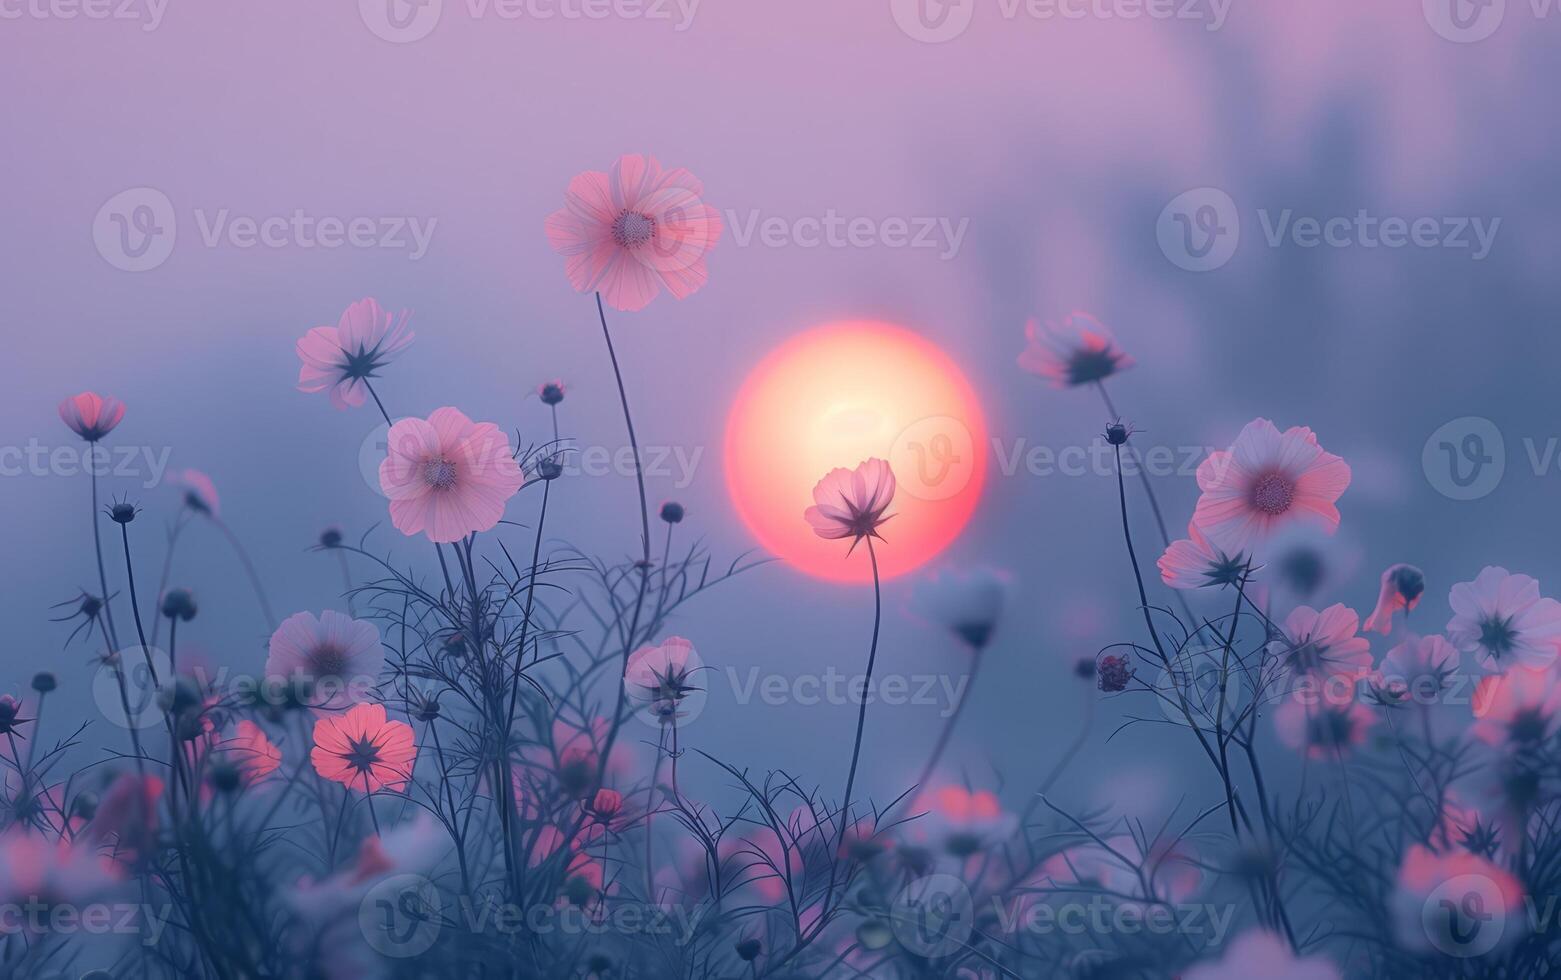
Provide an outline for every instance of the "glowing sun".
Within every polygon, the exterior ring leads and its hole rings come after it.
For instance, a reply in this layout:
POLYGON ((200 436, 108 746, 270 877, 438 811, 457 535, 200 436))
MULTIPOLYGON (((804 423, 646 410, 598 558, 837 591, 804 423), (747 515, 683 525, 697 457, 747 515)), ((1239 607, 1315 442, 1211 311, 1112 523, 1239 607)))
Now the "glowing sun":
POLYGON ((848 557, 849 542, 817 538, 803 518, 816 482, 833 467, 852 467, 873 456, 889 460, 899 486, 877 552, 883 577, 900 575, 927 562, 956 538, 975 509, 984 484, 986 429, 980 405, 962 372, 942 350, 901 326, 876 321, 844 321, 813 329, 792 339, 766 357, 746 379, 730 415, 724 444, 727 484, 738 513, 763 547, 811 576, 838 581, 870 581, 870 567, 862 547, 848 557))

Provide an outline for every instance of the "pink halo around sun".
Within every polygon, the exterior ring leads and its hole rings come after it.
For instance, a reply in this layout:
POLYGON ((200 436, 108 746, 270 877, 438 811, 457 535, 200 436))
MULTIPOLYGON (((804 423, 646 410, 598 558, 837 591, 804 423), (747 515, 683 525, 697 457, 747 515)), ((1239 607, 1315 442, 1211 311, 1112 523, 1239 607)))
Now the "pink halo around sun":
POLYGON ((803 518, 816 482, 833 467, 853 467, 869 457, 888 459, 899 485, 877 552, 883 578, 901 575, 926 563, 957 538, 974 511, 985 482, 987 430, 980 404, 960 368, 937 346, 904 327, 877 321, 842 321, 821 326, 790 339, 763 359, 746 378, 729 416, 725 441, 725 469, 729 491, 738 514, 764 548, 808 575, 841 583, 871 581, 870 565, 862 547, 848 557, 849 542, 818 538, 803 518))

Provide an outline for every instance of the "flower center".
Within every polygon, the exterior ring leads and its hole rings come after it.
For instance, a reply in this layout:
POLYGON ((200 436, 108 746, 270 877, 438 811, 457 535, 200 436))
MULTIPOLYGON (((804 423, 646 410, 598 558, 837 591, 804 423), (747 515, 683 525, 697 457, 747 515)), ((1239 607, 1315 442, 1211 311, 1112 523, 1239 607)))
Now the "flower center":
POLYGON ((344 758, 347 763, 357 771, 361 773, 368 773, 378 761, 380 753, 379 747, 369 739, 363 738, 351 742, 349 750, 344 758))
POLYGON ((345 651, 335 646, 327 644, 317 648, 310 653, 309 659, 316 675, 322 677, 338 678, 343 675, 348 663, 345 651))
POLYGON ((1512 627, 1510 618, 1492 617, 1482 622, 1480 644, 1494 656, 1499 657, 1509 653, 1514 646, 1517 634, 1512 627))
POLYGON ((1258 510, 1270 516, 1277 516, 1286 512, 1293 505, 1295 494, 1295 483, 1282 474, 1270 473, 1258 478, 1251 491, 1251 503, 1258 510))
POLYGON ((619 213, 612 225, 611 232, 614 241, 620 248, 635 249, 648 243, 654 238, 656 231, 656 219, 642 213, 625 209, 619 213))
POLYGON ((429 486, 436 490, 450 490, 455 486, 457 475, 455 464, 441 457, 426 461, 424 465, 424 479, 429 486))

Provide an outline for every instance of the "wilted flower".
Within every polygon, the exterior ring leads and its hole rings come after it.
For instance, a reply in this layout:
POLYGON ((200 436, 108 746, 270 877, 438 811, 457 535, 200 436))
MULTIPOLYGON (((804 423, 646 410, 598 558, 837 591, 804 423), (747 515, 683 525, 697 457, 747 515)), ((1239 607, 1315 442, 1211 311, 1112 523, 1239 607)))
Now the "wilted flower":
POLYGON ((393 425, 388 435, 389 453, 378 469, 381 489, 389 499, 393 525, 405 535, 424 533, 435 543, 455 542, 475 532, 490 530, 502 519, 506 503, 525 481, 504 433, 492 423, 475 423, 456 408, 446 407, 435 410, 428 419, 406 418, 393 425))
POLYGON ((1100 691, 1107 693, 1116 693, 1124 691, 1134 674, 1134 670, 1127 655, 1113 655, 1109 654, 1100 658, 1096 665, 1097 683, 1100 691))
POLYGON ((1393 564, 1382 573, 1378 600, 1375 609, 1367 618, 1363 628, 1367 631, 1375 631, 1385 635, 1390 633, 1394 613, 1401 611, 1406 613, 1414 609, 1422 597, 1425 587, 1424 575, 1419 568, 1406 564, 1393 564))
POLYGON ((1448 601, 1455 614, 1446 627, 1449 640, 1461 650, 1475 654, 1483 666, 1494 670, 1516 664, 1531 668, 1546 668, 1555 662, 1561 642, 1561 602, 1540 596, 1539 582, 1526 575, 1509 573, 1504 567, 1487 566, 1473 581, 1455 584, 1450 591, 1448 601))
POLYGON ((880 536, 877 529, 891 517, 885 513, 892 502, 896 488, 896 481, 890 465, 882 459, 871 458, 862 462, 853 470, 837 468, 826 474, 813 489, 815 505, 807 508, 804 517, 818 536, 827 539, 853 538, 852 549, 864 538, 880 536))
POLYGON ((986 568, 973 568, 965 570, 942 569, 916 583, 913 593, 914 606, 930 620, 954 633, 977 652, 986 647, 1002 614, 1009 590, 1009 579, 1002 573, 986 568))
POLYGON ((1211 540, 1228 554, 1250 551, 1280 528, 1291 522, 1312 523, 1332 533, 1341 521, 1335 503, 1350 483, 1350 467, 1340 458, 1322 450, 1310 428, 1293 427, 1281 433, 1270 420, 1259 418, 1246 425, 1229 450, 1213 452, 1198 468, 1197 479, 1202 493, 1192 519, 1211 540))
POLYGON ((1059 388, 1099 382, 1133 365, 1133 360, 1120 349, 1108 328, 1088 313, 1074 312, 1058 323, 1043 323, 1033 318, 1026 323, 1027 348, 1019 355, 1018 364, 1022 369, 1046 378, 1059 388))
POLYGON ((58 407, 60 419, 79 436, 89 442, 97 442, 109 434, 121 421, 125 412, 125 404, 110 396, 101 396, 93 392, 84 392, 63 400, 58 407))
POLYGON ((369 792, 384 790, 401 790, 410 778, 416 750, 412 728, 401 721, 388 720, 383 706, 375 703, 360 703, 341 716, 326 715, 316 722, 313 734, 314 745, 310 758, 317 772, 324 778, 338 782, 350 789, 362 789, 369 792))
POLYGON ((1248 569, 1248 559, 1242 554, 1229 555, 1210 543, 1196 523, 1188 523, 1188 538, 1173 541, 1157 562, 1164 583, 1172 588, 1187 589, 1241 584, 1248 569))
POLYGON ((1218 963, 1206 962, 1195 965, 1182 974, 1183 980, 1252 980, 1257 977, 1266 980, 1340 980, 1341 974, 1331 961, 1323 956, 1297 957, 1283 938, 1267 931, 1254 929, 1242 934, 1231 943, 1218 963))
POLYGON ((374 684, 383 668, 385 656, 378 629, 374 623, 355 619, 332 610, 325 610, 318 617, 306 611, 287 617, 272 635, 265 670, 268 679, 304 678, 310 683, 313 706, 328 709, 342 708, 351 703, 353 688, 374 684))
POLYGON ((297 387, 310 394, 329 390, 332 404, 339 409, 361 406, 367 398, 367 380, 377 376, 377 372, 412 342, 414 334, 406 327, 410 316, 405 310, 396 316, 384 309, 372 298, 365 298, 350 305, 341 315, 336 326, 321 326, 310 329, 295 345, 301 363, 297 387))
POLYGON ((720 213, 702 200, 703 184, 686 169, 664 170, 654 158, 626 154, 614 164, 610 173, 584 172, 571 179, 566 195, 566 207, 547 217, 545 231, 554 251, 565 257, 568 276, 577 292, 599 292, 607 304, 624 311, 642 310, 665 287, 676 299, 686 298, 704 285, 708 277, 705 258, 719 240, 723 227, 720 213))

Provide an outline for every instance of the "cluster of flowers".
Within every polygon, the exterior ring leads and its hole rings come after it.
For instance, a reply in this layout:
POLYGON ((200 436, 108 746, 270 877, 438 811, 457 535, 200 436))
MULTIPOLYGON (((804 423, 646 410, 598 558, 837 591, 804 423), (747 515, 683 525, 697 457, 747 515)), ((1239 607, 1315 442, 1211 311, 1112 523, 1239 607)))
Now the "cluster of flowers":
MULTIPOLYGON (((1332 535, 1352 472, 1309 431, 1255 420, 1202 464, 1186 538, 1171 540, 1148 476, 1142 486, 1163 538, 1158 568, 1180 611, 1151 601, 1135 541, 1121 459, 1136 450, 1104 386, 1132 362, 1105 326, 1086 314, 1029 327, 1020 366, 1065 388, 1095 387, 1112 417, 1104 436, 1118 459, 1117 500, 1143 635, 1077 661, 1074 674, 1106 694, 1149 697, 1214 770, 1213 804, 1159 825, 1058 807, 1050 794, 1089 734, 1089 721, 1015 813, 992 788, 946 778, 939 766, 960 714, 947 717, 915 784, 886 805, 855 798, 869 704, 862 698, 844 788, 837 798, 784 771, 757 775, 684 742, 705 666, 693 642, 666 629, 675 612, 755 565, 742 558, 720 567, 697 545, 672 548, 685 508, 662 503, 665 546, 654 556, 645 482, 638 480, 641 549, 616 564, 545 546, 550 495, 561 476, 563 382, 537 387, 554 438, 528 448, 452 406, 394 422, 376 385, 413 340, 408 317, 365 298, 298 341, 299 387, 345 410, 373 404, 391 428, 379 475, 391 522, 423 561, 399 561, 331 527, 315 549, 340 561, 346 611, 300 612, 278 621, 206 475, 186 470, 150 618, 137 592, 136 504, 91 494, 97 588, 62 605, 120 706, 128 743, 83 766, 86 726, 48 738, 41 728, 56 676, 38 674, 28 698, 0 697, 0 902, 60 910, 119 900, 167 910, 157 942, 77 948, 47 914, 0 938, 6 975, 43 975, 63 956, 145 976, 931 977, 1166 976, 1202 979, 1457 975, 1476 957, 1485 975, 1532 976, 1548 961, 1548 939, 1517 922, 1520 905, 1561 889, 1561 768, 1556 761, 1561 607, 1531 578, 1490 567, 1448 594, 1454 616, 1440 635, 1415 636, 1406 623, 1427 592, 1426 575, 1406 563, 1389 565, 1365 626, 1347 605, 1289 604, 1281 588, 1295 531, 1332 535), (177 643, 199 618, 195 593, 168 585, 180 533, 200 520, 218 529, 245 569, 272 634, 259 683, 211 682, 177 643), (679 773, 694 762, 731 786, 728 803, 697 799, 679 773), (1481 672, 1467 708, 1444 703, 1467 655, 1481 672), (1232 935, 1198 926, 1185 911, 1227 907, 1240 916, 1232 935), (1086 930, 1045 928, 1085 909, 1110 912, 1086 930), (1267 713, 1289 756, 1262 751, 1259 721, 1267 713), (526 525, 504 519, 525 492, 535 506, 526 525), (1289 766, 1288 785, 1265 775, 1265 766, 1289 766), (1378 661, 1371 636, 1392 644, 1378 661), (1193 613, 1207 599, 1226 613, 1193 613)), ((579 292, 592 293, 610 353, 607 309, 641 310, 663 289, 681 299, 700 288, 722 225, 694 176, 635 155, 575 179, 545 230, 579 292)), ((878 549, 892 546, 896 476, 882 458, 824 473, 801 520, 874 571, 874 628, 865 663, 869 683, 879 655, 878 549)), ((996 570, 943 571, 917 584, 915 607, 965 649, 971 676, 994 644, 1013 583, 996 570)), ((61 403, 60 418, 89 444, 106 440, 126 418, 122 402, 88 392, 61 403)))

